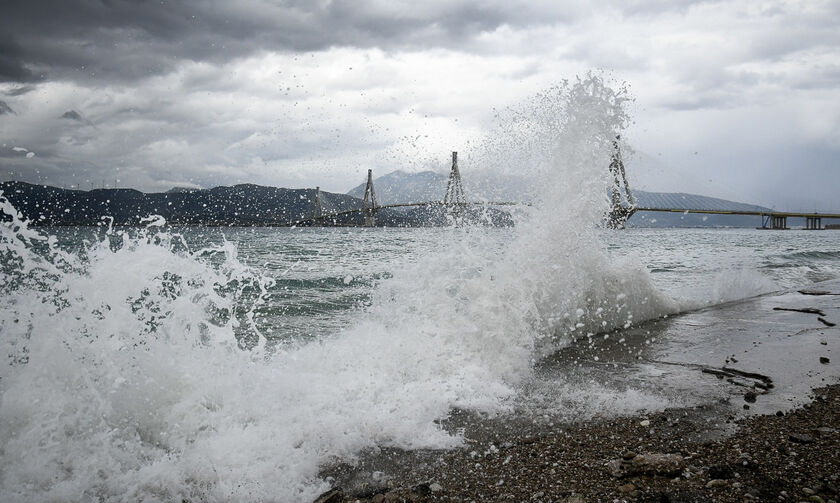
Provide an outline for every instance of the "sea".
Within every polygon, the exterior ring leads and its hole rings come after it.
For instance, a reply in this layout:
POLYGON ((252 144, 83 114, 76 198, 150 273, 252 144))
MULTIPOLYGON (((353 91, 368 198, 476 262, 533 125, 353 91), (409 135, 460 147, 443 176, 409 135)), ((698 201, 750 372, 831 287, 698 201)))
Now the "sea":
POLYGON ((579 420, 685 404, 685 395, 664 387, 605 385, 596 378, 580 383, 551 382, 554 397, 534 385, 536 363, 581 335, 606 334, 659 317, 840 277, 840 233, 829 231, 767 231, 748 229, 634 229, 592 232, 601 243, 597 250, 524 239, 513 229, 451 228, 427 229, 351 228, 21 229, 5 242, 1 329, 4 363, 0 376, 0 454, 3 500, 200 500, 308 501, 330 485, 319 477, 319 468, 334 461, 349 462, 369 448, 440 449, 458 447, 466 432, 441 429, 439 421, 455 409, 544 421, 579 420), (551 258, 539 272, 517 245, 551 258))
MULTIPOLYGON (((311 501, 334 484, 323 469, 337 463, 352 465, 361 455, 385 448, 413 451, 459 448, 472 433, 469 420, 449 428, 446 420, 457 410, 475 418, 474 423, 548 426, 720 399, 719 393, 686 379, 670 381, 642 371, 630 379, 613 379, 618 365, 598 366, 600 344, 610 341, 610 351, 637 351, 621 345, 631 332, 640 348, 677 336, 649 328, 651 324, 769 294, 840 278, 840 231, 728 229, 604 229, 599 225, 608 206, 606 166, 618 117, 596 101, 617 107, 615 95, 591 82, 559 92, 560 112, 538 114, 539 127, 516 124, 515 131, 541 132, 516 157, 527 162, 541 192, 510 229, 454 224, 443 228, 178 228, 151 217, 145 227, 48 228, 32 226, 0 195, 0 210, 11 217, 0 224, 0 492, 2 501, 311 501), (580 345, 574 358, 555 355, 580 345)), ((725 332, 714 342, 688 348, 697 356, 713 350, 725 332)), ((644 368, 650 362, 627 360, 621 368, 644 368)), ((495 152, 509 148, 509 134, 495 152)))

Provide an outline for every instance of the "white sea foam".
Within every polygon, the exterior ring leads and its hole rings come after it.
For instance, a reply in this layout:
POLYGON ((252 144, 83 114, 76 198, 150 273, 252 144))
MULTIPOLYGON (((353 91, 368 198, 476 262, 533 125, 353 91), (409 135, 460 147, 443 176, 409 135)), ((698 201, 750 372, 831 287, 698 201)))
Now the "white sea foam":
MULTIPOLYGON (((444 448, 461 442, 436 424, 453 406, 493 413, 509 409, 517 385, 530 376, 534 355, 564 345, 575 331, 600 331, 654 316, 676 308, 652 288, 645 268, 610 263, 594 230, 606 209, 605 174, 614 135, 626 122, 623 94, 607 87, 599 77, 588 76, 576 83, 555 88, 515 111, 484 150, 499 163, 528 162, 527 174, 540 188, 528 219, 519 225, 516 238, 506 248, 488 248, 479 229, 454 229, 439 251, 400 268, 376 287, 371 304, 348 329, 269 355, 253 320, 253 306, 259 304, 270 281, 241 264, 232 242, 192 252, 178 235, 165 232, 111 233, 79 254, 67 253, 17 219, 1 226, 0 253, 4 254, 4 295, 0 301, 1 354, 10 356, 0 371, 0 487, 6 500, 211 501, 309 501, 328 485, 317 477, 320 466, 333 460, 349 460, 367 447, 444 448)), ((614 396, 632 409, 633 392, 614 396)), ((599 404, 614 402, 600 391, 599 404)))

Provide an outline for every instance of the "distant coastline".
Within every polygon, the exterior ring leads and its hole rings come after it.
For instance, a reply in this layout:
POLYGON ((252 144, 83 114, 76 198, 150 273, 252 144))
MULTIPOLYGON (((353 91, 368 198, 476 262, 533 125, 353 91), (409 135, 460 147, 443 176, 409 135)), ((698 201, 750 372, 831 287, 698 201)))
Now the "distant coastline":
MULTIPOLYGON (((295 189, 246 184, 200 189, 174 188, 166 192, 148 193, 126 188, 79 190, 15 181, 0 182, 0 192, 32 226, 95 226, 104 225, 133 226, 144 225, 142 220, 152 215, 162 216, 171 226, 270 227, 286 226, 312 217, 315 210, 316 189, 295 189)), ((633 228, 751 228, 761 226, 758 217, 744 216, 638 212, 628 222, 627 226, 633 228)), ((382 204, 400 202, 404 199, 415 201, 439 199, 435 177, 424 172, 417 174, 386 175, 377 180, 377 191, 394 200, 385 200, 382 204), (415 178, 419 178, 433 183, 418 184, 415 178)), ((449 221, 443 208, 424 207, 411 209, 382 209, 377 212, 377 227, 427 227, 448 225, 449 221)), ((642 206, 655 207, 659 201, 672 205, 681 202, 695 206, 727 204, 755 208, 761 207, 690 194, 635 191, 642 206)), ((361 208, 364 201, 353 195, 359 192, 358 187, 345 194, 321 191, 322 212, 328 214, 361 208)), ((508 213, 500 210, 481 208, 467 214, 470 219, 494 226, 510 226, 514 222, 508 213)), ((360 213, 349 213, 321 222, 322 226, 364 226, 364 216, 360 213)), ((826 228, 839 228, 840 222, 825 221, 826 228)), ((0 212, 0 219, 9 217, 0 212)))
MULTIPOLYGON (((133 189, 115 188, 111 189, 75 190, 12 181, 0 183, 0 192, 32 226, 97 226, 101 225, 134 226, 144 225, 143 219, 156 214, 164 218, 168 224, 178 226, 252 227, 272 227, 287 226, 312 217, 315 211, 316 189, 296 189, 269 187, 251 184, 217 187, 209 189, 189 189, 177 188, 163 193, 144 193, 133 189)), ((418 227, 443 226, 449 223, 444 209, 439 207, 427 207, 408 210, 382 209, 377 212, 377 227, 418 227)), ((363 200, 350 195, 320 191, 321 207, 325 215, 364 207, 363 200)), ((513 224, 509 214, 500 210, 469 209, 464 211, 466 218, 496 226, 508 226, 513 224)), ((320 222, 320 226, 356 227, 364 225, 364 214, 359 212, 340 215, 320 222)), ((0 218, 9 218, 0 211, 0 218)), ((297 225, 312 225, 311 221, 297 225)))

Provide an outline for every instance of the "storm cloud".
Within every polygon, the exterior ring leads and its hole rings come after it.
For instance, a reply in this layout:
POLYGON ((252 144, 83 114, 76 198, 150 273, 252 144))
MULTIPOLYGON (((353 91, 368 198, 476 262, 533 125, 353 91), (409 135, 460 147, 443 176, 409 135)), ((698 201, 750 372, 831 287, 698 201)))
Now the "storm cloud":
POLYGON ((0 29, 7 39, 0 42, 0 79, 16 82, 29 82, 52 78, 131 80, 170 72, 183 60, 202 61, 219 64, 264 50, 307 52, 343 46, 363 48, 376 47, 395 49, 450 47, 462 44, 480 33, 493 31, 501 26, 524 26, 563 21, 566 14, 559 9, 548 7, 534 8, 532 3, 477 3, 464 1, 424 3, 404 2, 359 2, 350 0, 269 2, 265 1, 231 2, 221 0, 201 2, 140 2, 128 0, 25 1, 13 0, 4 4, 0 29), (546 20, 546 9, 552 15, 546 20))
POLYGON ((74 110, 68 110, 61 115, 60 118, 78 121, 83 121, 82 117, 79 113, 74 110))
POLYGON ((634 125, 625 135, 638 153, 631 168, 632 182, 643 189, 694 192, 763 204, 834 208, 840 146, 840 4, 831 1, 742 3, 713 1, 607 0, 603 2, 505 1, 392 2, 335 0, 163 2, 117 0, 11 1, 0 7, 0 169, 1 177, 85 188, 116 184, 150 190, 246 182, 343 191, 360 183, 368 167, 380 174, 396 169, 445 169, 447 153, 473 144, 490 129, 495 111, 581 73, 598 68, 617 82, 628 81, 635 98, 634 125), (779 195, 780 179, 818 177, 824 182, 792 194, 779 195), (25 145, 29 158, 10 148, 25 145))

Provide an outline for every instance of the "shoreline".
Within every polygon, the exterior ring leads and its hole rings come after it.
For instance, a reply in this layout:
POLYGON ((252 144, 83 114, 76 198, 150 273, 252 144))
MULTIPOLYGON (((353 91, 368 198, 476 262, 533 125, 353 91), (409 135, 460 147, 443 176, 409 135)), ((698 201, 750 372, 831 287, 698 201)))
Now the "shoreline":
POLYGON ((697 412, 705 406, 670 409, 563 428, 541 436, 508 439, 482 448, 474 446, 426 454, 429 459, 410 472, 390 476, 378 475, 363 481, 356 475, 355 486, 334 489, 315 499, 319 503, 358 502, 495 501, 571 502, 683 502, 802 501, 823 502, 840 501, 840 383, 813 390, 812 401, 792 411, 725 419, 735 429, 721 438, 708 439, 708 432, 716 426, 707 424, 697 412))
POLYGON ((649 321, 596 344, 572 344, 537 364, 537 379, 552 387, 579 375, 619 390, 630 380, 647 388, 686 398, 663 410, 568 419, 532 427, 514 416, 490 419, 465 411, 454 411, 440 423, 447 429, 464 431, 464 446, 448 451, 407 451, 386 447, 359 454, 357 461, 324 467, 321 475, 335 488, 316 499, 317 503, 424 501, 645 502, 840 501, 840 373, 831 350, 840 348, 840 281, 832 280, 804 289, 775 293, 649 321))

